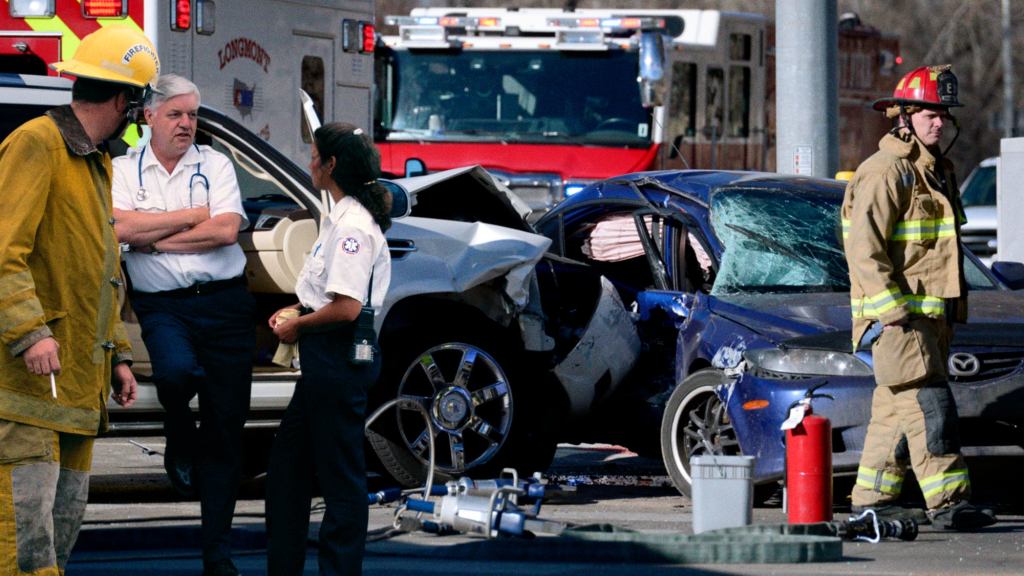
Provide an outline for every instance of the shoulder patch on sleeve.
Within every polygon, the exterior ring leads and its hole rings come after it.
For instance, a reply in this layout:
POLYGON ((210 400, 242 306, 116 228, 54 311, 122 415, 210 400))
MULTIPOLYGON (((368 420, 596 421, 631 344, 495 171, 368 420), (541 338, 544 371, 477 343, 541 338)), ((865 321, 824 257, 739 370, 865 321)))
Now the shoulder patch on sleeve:
POLYGON ((341 243, 342 250, 347 254, 357 254, 360 249, 360 245, 359 241, 355 238, 350 236, 345 238, 341 243))

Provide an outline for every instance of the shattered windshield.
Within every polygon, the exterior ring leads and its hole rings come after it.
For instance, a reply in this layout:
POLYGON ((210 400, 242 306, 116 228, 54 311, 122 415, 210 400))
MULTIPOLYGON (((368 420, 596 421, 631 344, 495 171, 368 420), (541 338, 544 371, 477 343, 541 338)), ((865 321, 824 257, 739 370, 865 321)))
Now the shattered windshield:
POLYGON ((997 170, 995 166, 982 166, 975 169, 961 194, 962 203, 964 207, 979 206, 992 206, 996 205, 996 194, 997 186, 996 182, 997 170))
POLYGON ((844 292, 850 290, 845 258, 840 241, 839 215, 840 203, 836 196, 805 189, 795 190, 740 188, 731 188, 714 193, 711 206, 712 226, 723 247, 719 272, 711 294, 759 293, 844 292))
POLYGON ((638 57, 636 52, 614 49, 594 52, 547 50, 543 51, 477 50, 447 51, 394 51, 379 78, 379 127, 389 140, 418 140, 528 142, 645 146, 650 144, 651 115, 642 107, 637 85, 638 57))

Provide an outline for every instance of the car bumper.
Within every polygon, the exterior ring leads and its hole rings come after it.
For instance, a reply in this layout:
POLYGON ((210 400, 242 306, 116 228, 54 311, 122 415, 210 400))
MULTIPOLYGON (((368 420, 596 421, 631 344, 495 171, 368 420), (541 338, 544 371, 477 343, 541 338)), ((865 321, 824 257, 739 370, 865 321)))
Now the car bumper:
MULTIPOLYGON (((813 412, 830 420, 832 429, 833 469, 837 473, 855 471, 858 465, 871 412, 871 401, 874 388, 873 379, 862 377, 813 377, 793 379, 772 378, 745 372, 729 387, 719 391, 725 403, 743 453, 755 456, 754 478, 759 482, 781 479, 785 472, 785 434, 780 428, 791 406, 802 398, 807 390, 825 382, 816 394, 828 394, 834 398, 815 398, 812 404, 813 412)), ((1024 361, 1010 353, 998 377, 968 381, 953 377, 950 383, 960 418, 962 450, 965 455, 1023 455, 1021 426, 1024 422, 1024 361)), ((999 351, 985 350, 984 354, 999 358, 999 351)))

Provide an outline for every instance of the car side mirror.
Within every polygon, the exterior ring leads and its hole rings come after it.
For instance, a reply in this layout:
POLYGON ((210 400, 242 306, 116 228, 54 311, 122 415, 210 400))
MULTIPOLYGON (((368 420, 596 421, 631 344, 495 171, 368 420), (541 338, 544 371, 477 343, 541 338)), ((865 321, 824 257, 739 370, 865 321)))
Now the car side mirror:
POLYGON ((1004 284, 1012 290, 1019 290, 1024 289, 1024 263, 1018 262, 1000 262, 994 262, 991 266, 991 270, 996 277, 1004 284))
POLYGON ((392 219, 408 216, 411 210, 411 204, 409 195, 405 188, 395 182, 388 180, 381 179, 377 181, 386 188, 391 194, 392 200, 389 214, 392 219))
POLYGON ((678 327, 682 320, 690 316, 695 300, 695 296, 686 292, 658 290, 642 290, 636 294, 636 310, 641 321, 657 320, 667 325, 678 327))
POLYGON ((666 60, 665 37, 660 31, 645 31, 641 33, 639 44, 639 56, 640 68, 638 78, 642 107, 649 108, 662 105, 666 89, 665 76, 665 64, 666 60))
POLYGON ((410 177, 426 175, 427 173, 427 169, 425 164, 420 158, 408 158, 405 163, 405 177, 410 177))

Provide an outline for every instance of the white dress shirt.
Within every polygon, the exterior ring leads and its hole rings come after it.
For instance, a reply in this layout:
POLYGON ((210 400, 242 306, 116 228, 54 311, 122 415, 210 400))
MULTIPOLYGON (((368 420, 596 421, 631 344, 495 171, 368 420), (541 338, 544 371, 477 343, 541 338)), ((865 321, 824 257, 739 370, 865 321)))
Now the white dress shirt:
POLYGON ((335 295, 347 296, 366 305, 367 291, 369 286, 371 267, 373 271, 372 305, 379 313, 390 283, 391 271, 390 255, 384 235, 368 210, 354 198, 346 196, 336 203, 320 230, 318 238, 299 275, 295 291, 303 306, 316 310, 333 301, 335 295))
MULTIPOLYGON (((241 215, 240 231, 248 226, 233 165, 228 157, 207 146, 192 145, 181 158, 171 173, 167 172, 149 147, 129 149, 127 154, 113 160, 112 196, 114 208, 145 212, 164 212, 209 205, 211 219, 220 214, 233 213, 241 215)), ((176 254, 167 253, 153 254, 129 252, 124 255, 134 291, 157 292, 187 287, 196 283, 230 279, 244 274, 246 259, 240 246, 235 243, 202 253, 176 254)))

